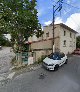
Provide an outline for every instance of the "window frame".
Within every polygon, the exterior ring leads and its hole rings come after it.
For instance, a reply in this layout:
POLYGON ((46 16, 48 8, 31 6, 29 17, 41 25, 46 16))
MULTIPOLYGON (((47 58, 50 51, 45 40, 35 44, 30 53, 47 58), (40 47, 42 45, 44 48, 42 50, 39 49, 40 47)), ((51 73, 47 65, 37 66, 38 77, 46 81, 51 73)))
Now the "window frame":
POLYGON ((70 31, 70 38, 72 38, 72 33, 70 31))
POLYGON ((66 31, 64 29, 64 36, 66 36, 66 31))
POLYGON ((64 40, 63 43, 63 47, 66 47, 66 40, 64 40))

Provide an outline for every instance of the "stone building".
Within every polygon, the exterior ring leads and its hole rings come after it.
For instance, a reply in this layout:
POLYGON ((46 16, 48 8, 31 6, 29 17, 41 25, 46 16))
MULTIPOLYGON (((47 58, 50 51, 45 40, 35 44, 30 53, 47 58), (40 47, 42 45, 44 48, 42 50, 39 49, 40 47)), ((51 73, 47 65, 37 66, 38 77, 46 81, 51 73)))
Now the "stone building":
MULTIPOLYGON (((72 53, 76 48, 76 34, 77 32, 69 27, 62 23, 58 24, 55 24, 54 34, 54 38, 55 52, 57 50, 61 52, 64 52, 65 54, 72 53)), ((53 32, 52 28, 53 30, 53 25, 51 24, 48 26, 44 26, 43 31, 44 31, 44 35, 43 33, 42 37, 36 38, 38 37, 34 37, 30 39, 29 37, 29 42, 31 39, 31 45, 30 46, 31 50, 35 52, 36 53, 35 56, 36 54, 35 58, 36 56, 36 61, 39 60, 37 59, 43 55, 47 55, 51 53, 52 51, 53 40, 52 42, 53 38, 53 32), (36 40, 33 40, 34 39, 36 40)))

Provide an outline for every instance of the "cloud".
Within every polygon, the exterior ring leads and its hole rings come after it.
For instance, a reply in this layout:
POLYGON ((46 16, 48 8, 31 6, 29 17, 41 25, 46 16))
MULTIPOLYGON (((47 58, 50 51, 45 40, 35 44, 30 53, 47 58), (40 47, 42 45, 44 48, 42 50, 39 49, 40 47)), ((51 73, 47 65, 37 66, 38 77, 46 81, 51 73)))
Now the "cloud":
POLYGON ((55 20, 55 24, 63 23, 62 19, 59 17, 58 16, 55 20))
MULTIPOLYGON (((55 20, 55 24, 63 23, 62 19, 59 17, 58 16, 55 20)), ((49 21, 43 23, 46 25, 48 25, 52 23, 53 22, 49 20, 49 21)))
MULTIPOLYGON (((62 18, 58 17, 55 19, 55 24, 63 23, 76 31, 80 34, 80 13, 75 13, 71 15, 69 16, 71 17, 68 17, 65 23, 63 22, 62 18)), ((48 25, 52 23, 53 22, 49 20, 50 21, 48 21, 43 24, 48 25)))
POLYGON ((48 25, 52 23, 52 21, 48 21, 43 24, 48 25))
POLYGON ((80 13, 74 13, 76 14, 72 14, 68 19, 67 17, 67 21, 64 23, 73 29, 80 33, 80 13))

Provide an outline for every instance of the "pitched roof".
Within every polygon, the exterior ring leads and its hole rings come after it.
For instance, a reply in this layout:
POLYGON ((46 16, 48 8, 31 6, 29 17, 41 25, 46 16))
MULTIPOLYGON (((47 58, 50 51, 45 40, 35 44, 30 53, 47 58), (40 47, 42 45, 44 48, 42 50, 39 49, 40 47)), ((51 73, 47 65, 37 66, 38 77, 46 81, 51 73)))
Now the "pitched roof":
MULTIPOLYGON (((79 32, 77 32, 71 28, 66 25, 62 23, 58 24, 54 24, 56 25, 54 26, 59 25, 64 28, 71 31, 72 32, 77 33, 79 32)), ((54 25, 53 24, 52 22, 51 24, 47 26, 43 26, 46 27, 54 25)))
POLYGON ((79 32, 77 32, 71 28, 66 25, 62 23, 59 23, 61 24, 57 24, 64 28, 70 30, 72 32, 77 33, 79 32))

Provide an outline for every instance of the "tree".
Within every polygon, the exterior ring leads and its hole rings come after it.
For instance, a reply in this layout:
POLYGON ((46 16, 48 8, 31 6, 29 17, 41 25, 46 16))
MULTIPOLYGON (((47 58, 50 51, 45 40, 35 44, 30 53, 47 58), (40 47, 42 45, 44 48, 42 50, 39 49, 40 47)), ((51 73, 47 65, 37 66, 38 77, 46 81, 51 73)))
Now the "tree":
POLYGON ((35 8, 36 6, 36 0, 0 0, 0 20, 3 20, 1 23, 2 26, 5 31, 10 33, 12 38, 12 41, 15 42, 15 38, 18 43, 18 45, 22 45, 22 46, 24 45, 24 41, 28 39, 28 37, 34 35, 32 34, 36 34, 37 37, 41 36, 43 32, 42 32, 41 28, 41 24, 39 23, 37 13, 37 9, 35 8))
POLYGON ((80 48, 80 37, 79 35, 76 39, 76 47, 79 48, 80 48))

